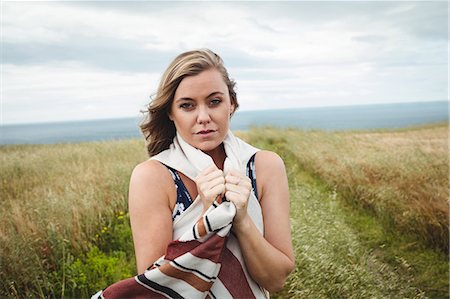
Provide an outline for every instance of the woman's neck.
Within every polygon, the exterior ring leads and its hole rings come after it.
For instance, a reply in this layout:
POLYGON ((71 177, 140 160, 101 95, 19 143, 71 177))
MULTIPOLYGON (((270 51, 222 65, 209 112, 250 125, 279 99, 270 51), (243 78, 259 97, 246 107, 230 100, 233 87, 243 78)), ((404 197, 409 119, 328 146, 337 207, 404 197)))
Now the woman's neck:
POLYGON ((224 163, 226 156, 226 154, 224 148, 223 143, 211 151, 204 152, 207 154, 212 158, 215 164, 219 169, 223 170, 224 163))

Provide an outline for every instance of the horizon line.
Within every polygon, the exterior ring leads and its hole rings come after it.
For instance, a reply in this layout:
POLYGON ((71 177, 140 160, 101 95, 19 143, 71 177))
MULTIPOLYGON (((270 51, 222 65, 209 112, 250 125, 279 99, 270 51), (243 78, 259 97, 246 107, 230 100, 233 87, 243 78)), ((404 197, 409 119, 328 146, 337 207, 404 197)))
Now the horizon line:
MULTIPOLYGON (((422 101, 400 102, 395 102, 373 103, 349 104, 348 103, 331 105, 313 106, 293 107, 275 108, 271 109, 269 108, 246 110, 237 110, 236 113, 249 112, 277 111, 284 110, 294 110, 309 109, 332 108, 352 107, 371 106, 389 105, 410 104, 428 104, 432 103, 445 102, 449 103, 448 99, 443 100, 422 101)), ((140 115, 130 116, 132 115, 126 116, 111 117, 97 118, 79 119, 57 120, 43 121, 21 122, 0 123, 1 127, 5 126, 26 125, 31 125, 67 123, 74 122, 103 121, 112 120, 137 119, 135 120, 143 119, 144 115, 141 111, 140 115)), ((448 106, 447 109, 448 112, 448 106)), ((3 120, 3 114, 2 117, 3 120)))

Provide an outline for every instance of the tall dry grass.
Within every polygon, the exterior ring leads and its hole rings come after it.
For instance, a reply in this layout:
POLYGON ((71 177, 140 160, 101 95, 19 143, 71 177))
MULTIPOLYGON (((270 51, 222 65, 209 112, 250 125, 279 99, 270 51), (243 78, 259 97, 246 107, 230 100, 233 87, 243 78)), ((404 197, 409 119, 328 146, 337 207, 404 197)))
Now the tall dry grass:
POLYGON ((68 256, 78 256, 87 251, 104 224, 119 212, 127 210, 127 193, 129 178, 134 165, 147 158, 143 141, 128 140, 113 142, 100 142, 72 144, 4 146, 0 147, 1 166, 0 181, 1 204, 0 209, 0 278, 3 290, 9 290, 10 294, 20 297, 25 294, 43 297, 58 297, 64 287, 64 283, 60 283, 65 277, 52 277, 52 275, 61 275, 61 269, 68 256))
MULTIPOLYGON (((131 252, 131 237, 128 224, 122 219, 112 226, 103 226, 126 213, 129 176, 134 166, 147 158, 143 141, 139 140, 113 141, 73 144, 0 146, 0 192, 1 196, 0 215, 0 296, 53 298, 73 297, 77 294, 86 295, 96 290, 102 271, 121 272, 113 267, 124 268, 123 259, 117 262, 120 253, 107 260, 95 245, 99 243, 98 235, 108 230, 114 233, 100 238, 107 243, 116 243, 131 252), (85 286, 78 292, 80 282, 85 286), (85 274, 95 272, 91 278, 85 274), (69 286, 69 277, 74 278, 69 286)), ((287 168, 294 178, 299 170, 314 174, 319 180, 324 181, 350 203, 369 210, 384 223, 386 228, 417 236, 431 247, 443 250, 448 247, 448 167, 447 126, 390 132, 331 133, 315 131, 256 129, 239 135, 257 146, 263 139, 262 147, 278 149, 289 156, 287 168)), ((301 271, 287 286, 291 294, 297 294, 301 297, 322 297, 328 294, 364 294, 365 290, 354 274, 367 272, 359 262, 357 271, 350 267, 344 272, 334 268, 328 273, 323 272, 326 267, 340 264, 330 255, 325 262, 314 268, 316 272, 301 271), (321 286, 330 279, 336 278, 337 273, 346 279, 339 285, 329 285, 325 294, 321 286), (297 287, 308 293, 296 292, 297 287)), ((298 236, 296 255, 308 261, 311 257, 307 248, 315 248, 311 253, 326 254, 316 247, 316 234, 327 234, 316 230, 320 226, 302 227, 310 224, 306 218, 294 226, 302 231, 298 236), (304 239, 306 232, 312 236, 304 239)), ((398 277, 378 282, 367 294, 379 294, 384 283, 400 288, 403 280, 398 277)), ((346 241, 342 235, 334 239, 326 239, 330 246, 343 247, 346 241)), ((302 215, 305 205, 296 203, 292 215, 302 215)), ((295 183, 290 193, 300 197, 302 185, 295 183)), ((417 294, 415 290, 408 287, 401 290, 399 294, 417 294)), ((307 208, 321 214, 319 200, 319 205, 307 208)), ((351 247, 357 252, 359 244, 355 241, 351 247)), ((369 282, 373 279, 368 276, 360 280, 369 282)), ((119 273, 113 277, 119 277, 128 273, 119 273)), ((306 193, 316 194, 313 188, 306 193)), ((331 217, 326 223, 335 221, 331 217)), ((99 285, 109 283, 103 280, 99 285)))
POLYGON ((351 204, 371 211, 384 222, 386 228, 415 236, 429 246, 448 253, 449 245, 449 192, 448 129, 447 124, 397 131, 351 132, 332 132, 287 130, 280 134, 279 130, 264 128, 258 129, 247 137, 251 143, 261 138, 271 139, 274 144, 293 153, 303 169, 314 174, 340 193, 351 204))
MULTIPOLYGON (((320 161, 322 156, 315 151, 320 150, 324 153, 331 148, 342 148, 344 138, 351 139, 365 133, 360 132, 332 133, 294 130, 284 131, 266 128, 240 133, 242 137, 258 147, 275 151, 281 155, 286 163, 291 195, 291 220, 293 241, 296 258, 296 269, 290 276, 284 289, 280 293, 274 294, 274 298, 448 298, 449 291, 448 273, 448 253, 431 246, 425 246, 416 233, 403 234, 391 219, 393 211, 386 209, 376 213, 356 196, 345 192, 338 192, 337 187, 324 179, 314 166, 323 165, 320 161), (301 139, 304 147, 300 152, 307 157, 303 160, 299 159, 299 151, 291 150, 297 146, 301 139)), ((392 152, 381 148, 380 156, 391 156, 392 152)), ((384 136, 394 135, 400 132, 384 132, 384 136)), ((360 184, 357 188, 363 194, 365 186, 360 184)), ((345 156, 347 163, 352 163, 352 157, 345 156)), ((416 185, 415 189, 421 189, 422 185, 416 185)), ((365 151, 364 146, 357 150, 365 151)), ((403 177, 409 177, 406 172, 403 177)), ((385 182, 387 188, 390 182, 385 182)))

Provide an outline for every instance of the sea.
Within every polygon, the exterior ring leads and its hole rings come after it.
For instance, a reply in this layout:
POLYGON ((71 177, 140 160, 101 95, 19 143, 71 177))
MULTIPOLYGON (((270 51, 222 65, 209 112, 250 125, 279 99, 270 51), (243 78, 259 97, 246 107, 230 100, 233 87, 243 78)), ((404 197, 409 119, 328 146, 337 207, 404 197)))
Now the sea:
MULTIPOLYGON (((306 108, 281 109, 250 111, 239 111, 232 117, 231 130, 247 130, 253 127, 269 126, 281 128, 295 128, 309 130, 341 131, 356 130, 395 129, 428 124, 448 122, 449 116, 448 101, 435 101, 430 102, 398 103, 306 108)), ((107 119, 28 124, 0 125, 0 145, 17 144, 43 144, 94 141, 142 137, 138 125, 142 118, 136 117, 129 118, 107 119)))

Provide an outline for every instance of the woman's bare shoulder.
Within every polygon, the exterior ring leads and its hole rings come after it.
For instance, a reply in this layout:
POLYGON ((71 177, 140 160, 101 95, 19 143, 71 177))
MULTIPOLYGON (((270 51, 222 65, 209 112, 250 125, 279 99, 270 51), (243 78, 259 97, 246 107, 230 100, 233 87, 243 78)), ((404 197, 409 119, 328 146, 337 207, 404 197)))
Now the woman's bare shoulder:
POLYGON ((164 193, 169 193, 173 184, 171 176, 165 165, 158 161, 154 160, 147 160, 142 162, 135 166, 131 175, 130 182, 130 190, 147 190, 152 191, 150 194, 160 193, 161 191, 165 191, 164 193))
POLYGON ((167 173, 167 169, 165 165, 160 162, 156 160, 153 160, 149 159, 140 163, 135 166, 132 173, 132 177, 141 178, 146 180, 150 178, 153 178, 160 177, 163 171, 167 173))
POLYGON ((285 167, 283 159, 276 153, 271 151, 263 150, 256 152, 255 161, 255 168, 257 172, 265 173, 265 172, 269 173, 273 173, 273 171, 285 171, 285 167))

